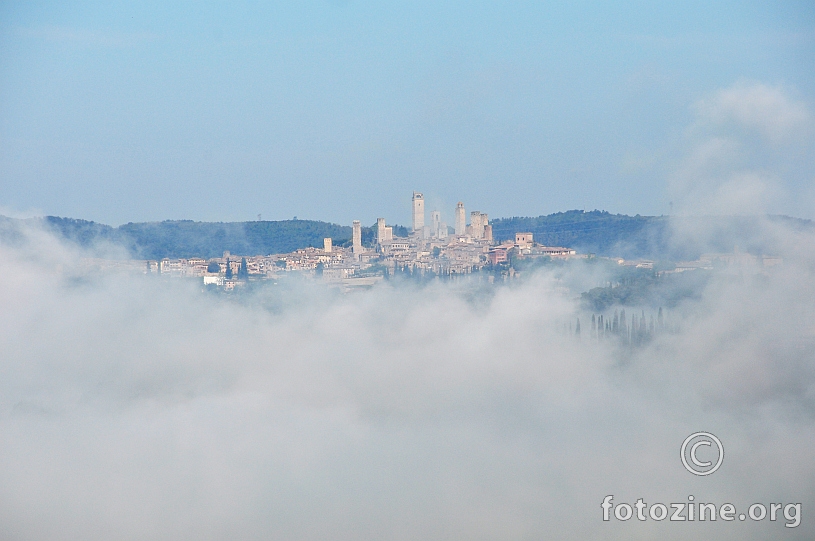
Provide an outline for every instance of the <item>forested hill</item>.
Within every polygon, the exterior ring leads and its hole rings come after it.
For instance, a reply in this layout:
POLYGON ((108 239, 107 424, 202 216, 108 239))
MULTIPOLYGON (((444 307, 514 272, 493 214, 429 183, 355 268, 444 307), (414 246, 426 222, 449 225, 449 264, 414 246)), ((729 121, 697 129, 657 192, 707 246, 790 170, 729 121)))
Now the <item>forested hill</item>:
POLYGON ((576 248, 581 251, 597 253, 605 255, 624 247, 626 252, 634 251, 640 253, 651 252, 664 246, 665 241, 667 220, 663 217, 614 215, 604 211, 596 211, 587 212, 575 210, 552 214, 547 216, 502 218, 491 220, 495 240, 513 239, 516 232, 533 232, 535 242, 551 246, 564 246, 576 248))
POLYGON ((514 239, 515 232, 532 232, 536 242, 550 246, 572 247, 582 252, 595 253, 599 255, 617 255, 623 257, 640 257, 667 252, 669 239, 668 218, 663 216, 632 216, 616 214, 596 210, 588 212, 576 210, 543 216, 529 217, 500 218, 491 221, 494 239, 499 240, 514 239))
POLYGON ((731 252, 736 248, 755 254, 773 254, 777 252, 780 235, 801 231, 814 232, 815 226, 812 221, 784 216, 705 216, 683 217, 624 215, 595 210, 589 212, 574 210, 545 216, 504 218, 491 220, 495 240, 513 239, 516 232, 533 232, 535 241, 545 245, 570 247, 584 253, 593 253, 602 256, 675 260, 694 260, 705 252, 731 252))
MULTIPOLYGON (((206 258, 221 256, 224 251, 244 255, 263 255, 289 252, 309 246, 322 246, 324 237, 330 237, 339 245, 351 238, 351 227, 311 220, 262 221, 250 222, 216 222, 172 221, 137 223, 129 223, 115 228, 93 222, 66 218, 45 217, 46 223, 64 237, 86 247, 97 240, 105 240, 122 244, 137 258, 151 259, 201 257, 206 258)), ((372 236, 370 228, 364 228, 364 237, 372 236)))
MULTIPOLYGON (((537 217, 498 218, 491 221, 494 238, 499 241, 514 238, 515 232, 533 232, 535 241, 546 245, 572 247, 583 253, 594 253, 600 256, 678 260, 694 260, 704 252, 732 252, 735 246, 752 253, 774 254, 777 249, 779 236, 798 230, 815 231, 813 221, 781 216, 699 217, 687 218, 660 216, 626 216, 597 210, 588 212, 574 210, 537 217), (694 231, 694 235, 677 235, 677 231, 694 231), (768 227, 768 223, 783 224, 783 228, 768 227)), ((225 250, 237 255, 264 255, 289 252, 309 246, 322 247, 323 237, 331 237, 337 246, 350 243, 351 227, 311 220, 262 221, 221 223, 213 222, 174 221, 131 223, 115 227, 84 220, 54 217, 20 220, 0 217, 0 241, 14 241, 16 227, 26 222, 43 224, 64 238, 83 246, 105 241, 123 245, 136 258, 148 259, 198 257, 208 258, 220 256, 225 250)), ((370 245, 374 242, 374 225, 362 228, 363 244, 370 245)), ((409 233, 405 227, 394 225, 394 236, 405 236, 409 233)))

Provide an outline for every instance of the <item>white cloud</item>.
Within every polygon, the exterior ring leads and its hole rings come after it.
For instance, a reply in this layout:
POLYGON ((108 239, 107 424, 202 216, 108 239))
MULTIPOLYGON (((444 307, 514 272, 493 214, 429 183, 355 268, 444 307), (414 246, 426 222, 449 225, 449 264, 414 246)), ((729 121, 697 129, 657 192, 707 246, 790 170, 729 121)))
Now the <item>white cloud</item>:
POLYGON ((812 115, 807 104, 790 96, 788 90, 781 86, 771 86, 761 83, 750 83, 741 81, 728 88, 721 89, 712 96, 697 102, 693 107, 700 123, 705 126, 722 127, 732 123, 739 127, 757 131, 774 141, 784 141, 797 136, 811 128, 812 115))
MULTIPOLYGON (((582 342, 561 331, 580 312, 573 299, 552 288, 563 276, 543 274, 485 297, 459 283, 420 288, 387 286, 343 297, 314 286, 242 304, 202 294, 197 286, 139 276, 84 279, 65 270, 82 255, 36 231, 25 245, 0 247, 0 499, 0 522, 8 539, 512 539, 523 538, 686 539, 688 529, 674 523, 602 523, 599 504, 607 493, 622 501, 686 501, 688 493, 717 503, 803 502, 805 510, 813 506, 815 467, 809 459, 815 431, 815 370, 812 366, 815 294, 811 262, 785 264, 764 283, 723 279, 704 291, 702 298, 668 314, 682 329, 634 353, 589 340, 589 320, 584 318, 582 342), (697 430, 711 430, 724 441, 728 454, 721 472, 701 482, 682 469, 677 452, 684 437, 697 430), (273 312, 260 307, 283 296, 273 312)), ((694 525, 697 530, 717 539, 765 539, 785 530, 782 522, 734 524, 720 522, 694 525)), ((814 523, 806 521, 792 535, 812 539, 814 523)), ((806 242, 781 255, 808 251, 806 242)))
POLYGON ((741 81, 693 104, 696 119, 687 131, 687 146, 673 173, 669 177, 668 190, 679 214, 749 214, 782 213, 808 216, 812 192, 801 177, 810 175, 812 167, 809 150, 812 146, 812 116, 807 104, 792 97, 784 87, 741 81))

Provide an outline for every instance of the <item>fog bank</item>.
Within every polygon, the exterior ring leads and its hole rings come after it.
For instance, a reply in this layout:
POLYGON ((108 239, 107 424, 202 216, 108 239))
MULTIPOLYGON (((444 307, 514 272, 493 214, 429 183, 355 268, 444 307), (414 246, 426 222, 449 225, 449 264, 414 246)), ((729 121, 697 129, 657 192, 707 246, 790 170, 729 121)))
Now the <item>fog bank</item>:
MULTIPOLYGON (((243 301, 205 294, 194 283, 124 275, 83 276, 73 264, 83 255, 40 231, 27 230, 19 243, 0 247, 0 538, 22 539, 685 539, 702 535, 723 539, 812 538, 815 528, 809 516, 815 504, 815 325, 815 271, 812 238, 784 248, 784 265, 765 271, 724 269, 695 300, 687 300, 668 313, 677 328, 634 350, 591 338, 577 290, 563 291, 564 278, 547 269, 485 294, 465 283, 418 286, 389 284, 345 296, 308 282, 243 301), (617 502, 684 502, 690 494, 700 501, 734 504, 742 512, 752 503, 803 503, 801 525, 785 529, 784 521, 708 522, 602 521, 600 503, 610 493, 617 502), (681 466, 678 449, 686 436, 701 429, 718 435, 727 450, 722 469, 708 477, 694 477, 681 466), (579 337, 562 330, 580 316, 584 330, 579 337)), ((569 284, 595 283, 601 279, 575 264, 569 284)))

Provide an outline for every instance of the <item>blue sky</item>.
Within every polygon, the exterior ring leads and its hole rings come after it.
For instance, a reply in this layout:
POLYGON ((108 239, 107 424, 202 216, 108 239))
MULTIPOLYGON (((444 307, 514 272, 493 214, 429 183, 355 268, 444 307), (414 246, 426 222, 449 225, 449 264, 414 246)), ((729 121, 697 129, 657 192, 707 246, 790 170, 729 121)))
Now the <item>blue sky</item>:
POLYGON ((635 214, 772 212, 815 218, 815 8, 811 2, 686 2, 681 4, 634 2, 541 3, 304 1, 249 3, 0 3, 0 213, 63 215, 110 223, 167 219, 230 220, 309 218, 345 223, 385 216, 389 223, 408 223, 411 190, 424 191, 429 209, 439 208, 450 222, 456 201, 492 216, 536 215, 578 208, 635 214))

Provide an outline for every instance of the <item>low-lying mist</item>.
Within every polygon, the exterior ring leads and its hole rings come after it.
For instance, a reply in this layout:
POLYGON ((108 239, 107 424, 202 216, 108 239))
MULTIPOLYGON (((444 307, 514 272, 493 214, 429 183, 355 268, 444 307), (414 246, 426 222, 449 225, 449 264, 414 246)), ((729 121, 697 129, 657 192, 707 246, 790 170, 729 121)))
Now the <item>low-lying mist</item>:
MULTIPOLYGON (((248 297, 208 294, 189 282, 119 274, 84 275, 76 264, 83 252, 32 228, 0 248, 0 538, 13 540, 310 539, 689 539, 812 539, 815 535, 815 461, 815 240, 792 231, 778 248, 784 263, 769 269, 719 269, 664 311, 672 331, 656 333, 635 347, 612 336, 601 339, 591 332, 591 315, 611 317, 618 306, 588 307, 580 294, 612 279, 602 265, 544 266, 509 283, 486 287, 465 281, 418 286, 387 281, 369 290, 344 295, 309 280, 265 288, 248 297), (800 526, 787 528, 788 520, 691 522, 602 520, 601 502, 609 494, 618 502, 699 502, 732 503, 742 512, 754 503, 802 503, 800 526), (679 451, 685 437, 697 431, 710 431, 722 440, 726 454, 721 470, 704 478, 683 469, 679 451)), ((656 305, 625 306, 629 314, 655 314, 656 305)))

